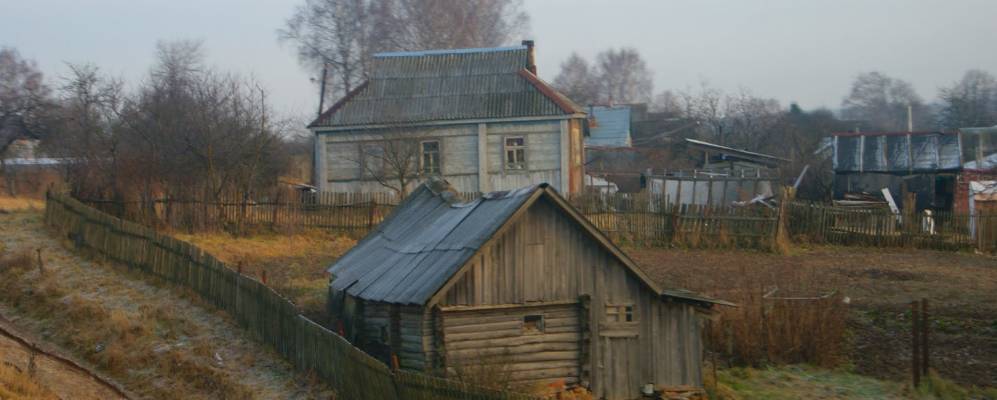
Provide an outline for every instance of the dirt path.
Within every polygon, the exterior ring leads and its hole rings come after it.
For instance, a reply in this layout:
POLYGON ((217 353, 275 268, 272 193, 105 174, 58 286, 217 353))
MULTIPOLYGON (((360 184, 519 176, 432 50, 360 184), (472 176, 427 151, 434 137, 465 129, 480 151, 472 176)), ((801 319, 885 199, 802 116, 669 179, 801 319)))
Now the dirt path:
POLYGON ((38 211, 0 214, 0 244, 8 255, 29 252, 35 258, 35 249, 42 248, 43 272, 34 263, 29 267, 0 267, 0 312, 25 331, 65 350, 121 384, 140 398, 243 398, 280 399, 293 398, 329 398, 332 394, 323 386, 311 383, 270 349, 254 341, 229 318, 193 296, 184 295, 180 290, 148 279, 123 267, 111 266, 85 259, 69 251, 44 228, 38 211))
POLYGON ((96 376, 90 371, 60 354, 49 346, 35 342, 13 328, 0 315, 0 362, 13 367, 20 371, 31 371, 34 380, 60 398, 67 399, 96 400, 109 399, 128 399, 127 395, 113 384, 96 376))

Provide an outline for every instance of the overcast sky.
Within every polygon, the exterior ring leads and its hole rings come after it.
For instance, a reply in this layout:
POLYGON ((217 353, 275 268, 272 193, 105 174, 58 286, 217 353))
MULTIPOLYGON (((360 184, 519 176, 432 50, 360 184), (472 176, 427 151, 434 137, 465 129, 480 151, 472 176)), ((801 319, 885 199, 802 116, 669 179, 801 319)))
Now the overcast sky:
MULTIPOLYGON (((832 1, 781 0, 750 1, 526 0, 525 6, 531 17, 531 35, 537 42, 538 70, 543 79, 552 80, 562 60, 575 50, 588 57, 607 47, 630 46, 639 49, 655 74, 655 90, 696 88, 703 79, 726 91, 748 88, 756 95, 776 98, 785 104, 794 101, 806 108, 839 107, 856 73, 875 69, 912 82, 922 97, 933 100, 939 87, 951 84, 968 69, 979 68, 997 74, 997 1, 836 0, 832 1)), ((316 89, 297 62, 292 49, 277 42, 275 33, 300 0, 28 0, 0 0, 0 46, 15 46, 24 57, 34 59, 52 80, 66 74, 65 62, 91 62, 132 82, 142 79, 152 60, 157 39, 202 39, 211 65, 256 76, 271 90, 275 105, 281 112, 311 115, 317 103, 316 89)))

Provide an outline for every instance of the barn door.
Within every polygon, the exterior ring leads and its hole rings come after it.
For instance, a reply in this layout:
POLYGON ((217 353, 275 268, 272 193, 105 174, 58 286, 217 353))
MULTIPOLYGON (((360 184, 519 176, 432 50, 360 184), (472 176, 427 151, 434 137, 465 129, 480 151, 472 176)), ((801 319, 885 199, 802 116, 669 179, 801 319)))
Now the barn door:
POLYGON ((613 329, 600 333, 602 360, 602 397, 609 400, 626 399, 632 399, 640 397, 639 393, 638 370, 638 337, 636 330, 624 329, 613 329))

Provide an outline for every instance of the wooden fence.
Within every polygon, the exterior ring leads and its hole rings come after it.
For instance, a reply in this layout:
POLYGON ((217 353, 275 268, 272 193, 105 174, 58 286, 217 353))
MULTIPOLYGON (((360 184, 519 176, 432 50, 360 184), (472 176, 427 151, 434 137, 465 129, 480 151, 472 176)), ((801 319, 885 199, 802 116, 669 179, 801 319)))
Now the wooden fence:
MULTIPOLYGON (((908 247, 951 250, 974 248, 991 252, 997 250, 997 215, 975 215, 937 213, 929 218, 920 214, 899 216, 888 211, 863 210, 800 202, 789 202, 784 211, 759 204, 742 207, 677 204, 669 196, 644 194, 596 194, 570 195, 568 200, 597 227, 618 243, 642 246, 680 246, 694 248, 741 248, 772 249, 780 219, 785 219, 790 239, 795 242, 888 247, 908 247)), ((149 226, 169 228, 182 231, 221 230, 236 232, 259 228, 287 231, 308 228, 335 230, 359 237, 365 235, 385 218, 400 201, 392 193, 341 193, 299 194, 291 192, 273 194, 253 200, 238 195, 228 196, 225 201, 162 199, 144 203, 100 200, 83 200, 88 204, 117 216, 149 226)), ((470 199, 478 193, 460 193, 461 198, 470 199)))
POLYGON ((534 399, 526 395, 479 388, 463 383, 415 372, 395 371, 350 344, 347 340, 298 313, 294 304, 257 280, 238 273, 197 247, 138 224, 117 218, 90 207, 66 195, 47 196, 45 220, 60 236, 70 239, 78 247, 194 291, 207 301, 228 313, 257 339, 271 346, 301 371, 314 372, 346 399, 450 399, 507 400, 534 399))
POLYGON ((893 213, 888 210, 874 210, 852 209, 812 203, 792 202, 787 207, 787 226, 791 239, 795 242, 821 243, 881 247, 907 247, 943 250, 959 250, 976 249, 986 252, 994 252, 997 248, 997 214, 972 215, 940 212, 929 215, 921 213, 893 213))

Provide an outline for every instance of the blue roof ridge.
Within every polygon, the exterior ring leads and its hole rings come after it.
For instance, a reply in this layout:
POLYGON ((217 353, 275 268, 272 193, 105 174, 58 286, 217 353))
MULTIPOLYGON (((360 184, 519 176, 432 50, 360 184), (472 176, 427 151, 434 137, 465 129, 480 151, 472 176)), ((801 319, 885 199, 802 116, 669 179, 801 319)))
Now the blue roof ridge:
POLYGON ((509 51, 524 50, 528 47, 520 45, 518 46, 479 48, 445 49, 410 51, 402 51, 375 53, 373 57, 378 58, 401 57, 415 57, 437 55, 470 54, 481 53, 487 53, 509 51))

